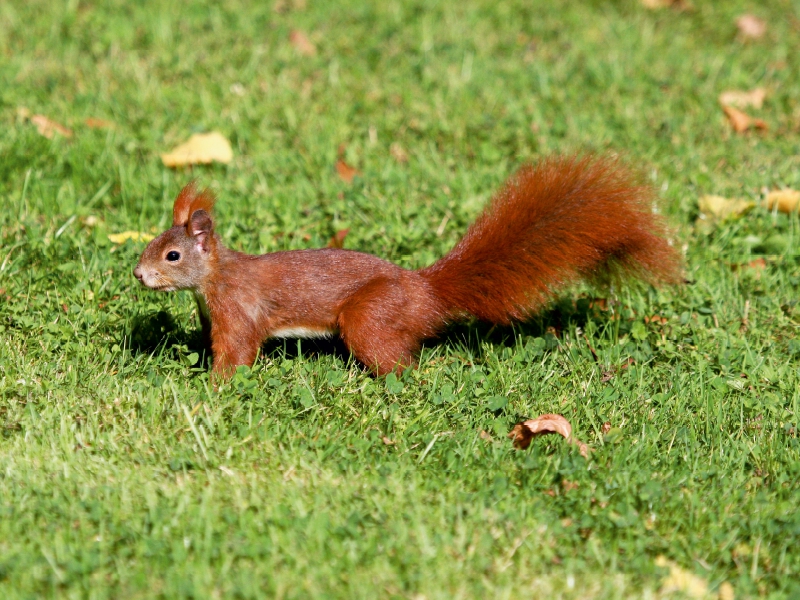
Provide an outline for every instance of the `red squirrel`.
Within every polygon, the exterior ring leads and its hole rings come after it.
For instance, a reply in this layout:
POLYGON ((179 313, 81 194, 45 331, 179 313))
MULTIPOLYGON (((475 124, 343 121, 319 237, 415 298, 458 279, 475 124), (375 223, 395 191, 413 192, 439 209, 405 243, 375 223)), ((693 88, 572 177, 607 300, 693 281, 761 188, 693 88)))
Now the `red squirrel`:
POLYGON ((410 271, 373 255, 345 249, 309 249, 250 255, 226 249, 214 229, 211 211, 215 198, 208 190, 199 191, 192 182, 182 189, 173 205, 173 226, 149 243, 133 273, 144 286, 160 291, 192 290, 197 301, 203 333, 213 352, 213 375, 228 378, 238 365, 253 365, 263 341, 270 337, 322 337, 338 335, 356 358, 380 376, 413 365, 422 341, 438 335, 447 324, 470 316, 504 326, 539 311, 568 284, 616 269, 656 283, 679 280, 679 255, 666 239, 663 222, 651 211, 652 192, 614 158, 591 156, 555 156, 522 168, 508 180, 450 253, 428 267, 410 271))

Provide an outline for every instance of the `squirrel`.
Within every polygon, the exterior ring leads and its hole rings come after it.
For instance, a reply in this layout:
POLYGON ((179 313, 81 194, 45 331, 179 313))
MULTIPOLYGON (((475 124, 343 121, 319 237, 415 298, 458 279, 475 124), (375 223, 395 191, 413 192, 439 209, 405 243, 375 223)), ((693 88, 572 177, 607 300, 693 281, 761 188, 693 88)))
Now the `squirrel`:
POLYGON ((447 324, 472 316, 500 326, 527 319, 573 282, 619 272, 657 284, 679 282, 680 256, 666 238, 665 224, 652 210, 653 191, 613 157, 589 156, 553 156, 522 168, 507 181, 453 249, 433 265, 410 271, 371 254, 336 248, 293 250, 254 256, 227 249, 215 232, 211 212, 216 197, 208 190, 198 190, 193 181, 183 188, 174 201, 172 227, 148 243, 133 273, 145 287, 159 291, 193 290, 204 337, 213 354, 212 376, 228 379, 239 365, 253 365, 263 341, 271 337, 323 337, 339 335, 354 357, 378 376, 412 367, 422 342, 439 334, 447 324))

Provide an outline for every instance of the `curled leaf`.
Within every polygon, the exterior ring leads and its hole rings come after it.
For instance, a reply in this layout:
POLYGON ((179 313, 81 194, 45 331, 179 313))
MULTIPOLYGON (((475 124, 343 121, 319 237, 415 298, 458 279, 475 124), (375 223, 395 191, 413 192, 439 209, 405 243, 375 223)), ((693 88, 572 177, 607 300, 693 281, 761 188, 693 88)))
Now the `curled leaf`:
POLYGON ((162 163, 168 167, 177 167, 198 164, 208 164, 214 161, 228 164, 232 160, 233 152, 229 141, 219 131, 201 134, 194 134, 184 143, 177 146, 167 153, 161 155, 162 163))
POLYGON ((327 245, 328 248, 343 248, 345 238, 349 232, 349 229, 343 229, 338 231, 332 236, 327 245))
POLYGON ((336 164, 336 170, 340 178, 346 183, 352 183, 353 179, 359 174, 359 171, 353 167, 349 165, 343 160, 339 159, 336 164))
POLYGON ((749 91, 729 90, 721 93, 718 99, 721 106, 728 106, 740 108, 746 108, 751 107, 757 109, 761 108, 766 97, 766 92, 764 88, 757 88, 749 91))
POLYGON ((43 115, 38 114, 30 117, 30 121, 35 125, 39 134, 47 138, 52 139, 57 134, 61 135, 68 138, 72 137, 73 131, 60 124, 50 119, 43 115))
POLYGON ((766 122, 761 119, 754 118, 740 110, 731 106, 723 106, 723 110, 728 118, 731 125, 735 132, 742 133, 752 128, 762 130, 768 130, 768 126, 766 122))
POLYGON ((776 209, 780 212, 787 213, 797 212, 800 207, 800 191, 789 189, 770 191, 765 198, 765 207, 770 210, 776 209))
POLYGON ((577 440, 572 437, 572 426, 563 416, 555 414, 546 414, 534 419, 517 424, 508 435, 508 438, 512 440, 515 447, 521 449, 525 449, 530 445, 532 438, 541 435, 551 433, 557 433, 561 435, 571 443, 578 446, 581 455, 587 458, 591 449, 584 443, 577 440))
POLYGON ((155 238, 153 235, 146 233, 134 231, 126 231, 116 234, 110 234, 107 236, 110 241, 115 244, 122 244, 127 240, 148 242, 155 238))

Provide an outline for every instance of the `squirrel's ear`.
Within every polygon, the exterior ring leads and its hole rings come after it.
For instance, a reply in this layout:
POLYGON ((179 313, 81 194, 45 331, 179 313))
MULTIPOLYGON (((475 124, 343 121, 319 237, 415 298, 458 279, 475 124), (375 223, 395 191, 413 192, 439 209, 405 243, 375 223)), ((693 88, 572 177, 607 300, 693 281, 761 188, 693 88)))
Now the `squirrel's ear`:
POLYGON ((194 180, 186 185, 179 193, 174 202, 173 211, 173 226, 184 226, 188 223, 190 209, 191 205, 198 195, 195 182, 194 180))
POLYGON ((193 212, 187 224, 187 228, 189 235, 193 237, 198 247, 202 251, 208 251, 210 238, 213 231, 213 222, 211 216, 206 210, 200 209, 193 212))

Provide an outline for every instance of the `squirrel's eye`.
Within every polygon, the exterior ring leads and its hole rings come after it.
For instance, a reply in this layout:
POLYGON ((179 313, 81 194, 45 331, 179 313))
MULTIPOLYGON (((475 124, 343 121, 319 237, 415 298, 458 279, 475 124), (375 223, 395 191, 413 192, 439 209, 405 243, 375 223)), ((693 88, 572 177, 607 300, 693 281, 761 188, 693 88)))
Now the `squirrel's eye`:
POLYGON ((180 258, 180 253, 178 252, 173 250, 173 251, 168 252, 166 256, 167 261, 174 262, 179 260, 180 258))

